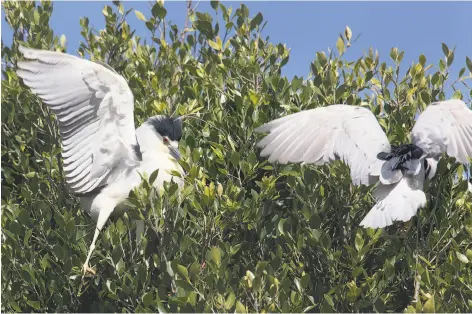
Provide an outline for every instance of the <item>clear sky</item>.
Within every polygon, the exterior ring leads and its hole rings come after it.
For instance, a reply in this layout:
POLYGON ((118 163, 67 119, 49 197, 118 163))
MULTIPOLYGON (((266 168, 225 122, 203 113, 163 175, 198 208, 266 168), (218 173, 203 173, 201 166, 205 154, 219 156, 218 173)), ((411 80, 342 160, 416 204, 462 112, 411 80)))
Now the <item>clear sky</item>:
MULTIPOLYGON (((472 57, 472 35, 471 31, 472 2, 311 2, 279 1, 275 2, 245 1, 252 16, 261 12, 268 23, 263 33, 274 43, 283 42, 291 49, 290 60, 283 73, 291 79, 294 75, 306 76, 316 51, 325 50, 329 47, 334 47, 339 33, 344 31, 345 26, 349 25, 353 32, 353 39, 360 33, 363 34, 345 55, 347 59, 356 59, 371 46, 379 51, 381 60, 388 60, 390 48, 395 46, 405 51, 404 61, 405 67, 418 59, 421 53, 427 57, 427 62, 438 62, 443 55, 440 43, 445 43, 451 48, 456 47, 455 60, 451 70, 456 78, 460 68, 465 66, 465 56, 472 57)), ((66 34, 68 53, 74 53, 81 39, 79 20, 83 15, 89 17, 91 25, 98 29, 104 28, 104 18, 101 11, 105 4, 114 5, 110 2, 100 1, 93 2, 66 1, 54 3, 54 12, 50 22, 57 35, 66 34)), ((183 28, 186 12, 185 1, 166 1, 167 18, 183 28)), ((131 8, 138 10, 149 16, 148 2, 124 1, 125 10, 131 8)), ((148 31, 142 22, 132 13, 129 20, 130 25, 137 30, 136 34, 143 35, 148 31)), ((2 12, 2 38, 7 45, 11 42, 11 33, 2 12)), ((210 3, 202 1, 198 7, 198 11, 213 13, 210 3)), ((227 6, 232 6, 234 11, 240 5, 241 1, 223 2, 227 6)))

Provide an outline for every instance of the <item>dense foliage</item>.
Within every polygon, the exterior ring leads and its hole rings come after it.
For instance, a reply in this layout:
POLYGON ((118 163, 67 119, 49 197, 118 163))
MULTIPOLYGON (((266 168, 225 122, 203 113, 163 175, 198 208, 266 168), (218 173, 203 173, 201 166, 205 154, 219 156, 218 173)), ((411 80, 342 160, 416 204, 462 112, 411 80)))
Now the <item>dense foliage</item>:
MULTIPOLYGON (((362 229, 358 225, 373 203, 369 188, 352 186, 347 166, 339 162, 329 166, 272 165, 259 156, 255 143, 261 137, 252 130, 269 120, 301 110, 338 103, 369 107, 377 116, 392 143, 407 143, 416 112, 435 100, 445 99, 445 91, 455 89, 471 78, 472 62, 467 58, 458 78, 451 78, 448 70, 454 59, 454 51, 443 44, 444 58, 432 64, 422 55, 411 65, 401 64, 404 52, 394 47, 389 56, 380 56, 372 49, 355 60, 348 60, 342 55, 355 42, 348 26, 336 41, 336 50, 315 52, 309 77, 288 79, 280 71, 289 61, 289 49, 281 44, 274 44, 263 36, 264 21, 262 13, 252 14, 244 4, 233 10, 217 2, 211 2, 217 18, 207 13, 196 12, 190 2, 188 8, 188 25, 179 27, 166 21, 166 9, 161 2, 151 4, 148 12, 131 11, 132 3, 111 3, 102 10, 107 26, 102 30, 94 30, 86 17, 81 20, 83 40, 77 52, 82 57, 106 62, 127 79, 135 97, 135 117, 137 125, 153 114, 174 113, 186 116, 181 144, 182 165, 187 172, 185 188, 177 198, 176 185, 169 184, 162 196, 149 199, 150 190, 148 181, 130 194, 128 213, 109 222, 100 237, 90 265, 98 270, 96 276, 81 277, 81 268, 93 235, 94 223, 81 209, 78 199, 67 190, 61 165, 60 139, 55 118, 15 75, 15 64, 19 59, 18 46, 22 41, 29 47, 66 51, 64 36, 57 37, 47 24, 54 8, 51 2, 1 2, 15 39, 10 47, 2 41, 2 194, 2 311, 42 311, 75 312, 103 311, 238 312, 425 311, 470 311, 472 304, 472 204, 463 175, 463 168, 450 159, 441 160, 436 178, 426 186, 428 205, 410 222, 396 224, 383 230, 362 229), (131 13, 137 16, 147 27, 152 42, 145 42, 126 22, 131 13), (139 216, 146 219, 146 241, 136 248, 132 218, 139 216), (400 67, 408 71, 400 76, 400 67)), ((463 95, 457 90, 452 96, 470 102, 471 95, 463 95)))

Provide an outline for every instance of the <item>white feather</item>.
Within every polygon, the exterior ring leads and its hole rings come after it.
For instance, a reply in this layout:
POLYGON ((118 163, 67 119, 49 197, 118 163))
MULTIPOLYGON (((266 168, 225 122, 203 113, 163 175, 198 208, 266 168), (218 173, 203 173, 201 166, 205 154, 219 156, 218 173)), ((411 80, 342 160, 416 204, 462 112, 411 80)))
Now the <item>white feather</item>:
POLYGON ((448 155, 457 159, 460 163, 467 164, 468 158, 472 158, 472 110, 467 107, 463 101, 456 99, 433 103, 427 107, 419 116, 411 132, 412 142, 423 150, 427 158, 435 158, 440 157, 443 153, 447 153, 448 155))
MULTIPOLYGON (((397 184, 387 185, 380 184, 374 192, 374 197, 377 202, 365 217, 359 225, 372 228, 383 228, 392 224, 396 221, 408 221, 416 214, 418 209, 426 205, 426 196, 422 190, 423 186, 423 181, 417 177, 404 176, 397 184)), ((424 178, 424 171, 422 171, 423 175, 424 178)))
POLYGON ((363 184, 367 185, 372 183, 372 176, 379 176, 382 162, 377 159, 377 154, 382 151, 390 151, 390 145, 386 136, 371 111, 363 107, 344 105, 332 105, 327 107, 322 107, 293 114, 270 122, 258 128, 255 132, 271 132, 256 145, 263 148, 260 156, 269 156, 270 163, 276 161, 283 164, 290 162, 296 162, 313 163, 317 165, 322 165, 341 158, 350 168, 352 182, 357 185, 363 184))
POLYGON ((22 78, 25 84, 43 100, 52 110, 58 118, 62 142, 66 179, 73 192, 82 193, 87 193, 99 186, 110 183, 109 178, 116 177, 116 171, 121 171, 119 166, 124 163, 131 164, 137 164, 133 151, 132 146, 137 144, 136 139, 133 112, 134 102, 132 93, 123 77, 106 67, 68 54, 27 48, 20 46, 19 50, 28 59, 33 61, 19 61, 17 75, 22 78))
POLYGON ((402 179, 403 175, 401 170, 392 170, 393 166, 396 162, 395 158, 390 159, 392 160, 386 161, 384 162, 381 168, 381 172, 379 178, 381 183, 385 185, 393 184, 398 182, 402 179))

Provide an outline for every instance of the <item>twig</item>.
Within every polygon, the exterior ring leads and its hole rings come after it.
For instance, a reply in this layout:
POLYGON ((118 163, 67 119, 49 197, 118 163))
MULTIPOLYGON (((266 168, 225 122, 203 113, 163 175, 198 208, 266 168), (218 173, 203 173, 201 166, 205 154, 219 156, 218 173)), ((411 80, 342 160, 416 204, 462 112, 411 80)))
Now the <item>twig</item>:
POLYGON ((415 275, 415 289, 413 298, 413 302, 415 303, 419 301, 419 292, 420 288, 421 276, 419 273, 416 277, 415 275))
POLYGON ((185 22, 184 27, 184 28, 181 34, 181 41, 183 42, 185 38, 185 35, 188 30, 188 24, 190 15, 193 13, 192 10, 191 6, 192 0, 187 0, 187 13, 185 22))

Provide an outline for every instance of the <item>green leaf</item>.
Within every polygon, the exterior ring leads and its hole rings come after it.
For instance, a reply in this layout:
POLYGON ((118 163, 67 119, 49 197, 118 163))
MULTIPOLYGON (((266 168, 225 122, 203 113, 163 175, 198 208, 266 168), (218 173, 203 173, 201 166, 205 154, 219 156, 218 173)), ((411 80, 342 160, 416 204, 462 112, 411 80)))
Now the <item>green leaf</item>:
POLYGON ((398 63, 401 63, 403 59, 404 55, 404 51, 401 51, 399 54, 397 59, 398 63))
POLYGON ((185 266, 178 264, 176 267, 177 272, 179 275, 187 280, 189 280, 189 274, 187 268, 185 266))
POLYGON ((210 253, 211 259, 218 265, 222 264, 221 263, 221 249, 218 247, 212 247, 210 253))
POLYGON ((36 9, 33 14, 33 20, 35 24, 39 24, 40 22, 40 15, 38 11, 36 9))
POLYGON ((355 243, 355 247, 357 251, 359 251, 363 248, 364 244, 364 240, 362 235, 361 233, 363 232, 359 231, 356 234, 355 243))
POLYGON ((449 55, 447 57, 447 65, 449 66, 453 63, 454 57, 454 51, 450 51, 449 55))
POLYGON ((152 185, 155 181, 158 176, 159 172, 159 169, 155 169, 157 170, 153 171, 149 178, 149 183, 152 185))
POLYGON ((210 3, 212 8, 216 11, 218 10, 218 5, 219 1, 211 0, 210 3))
POLYGON ((426 58, 423 54, 421 55, 420 55, 419 59, 419 63, 424 67, 426 62, 426 58))
POLYGON ((236 313, 247 313, 246 308, 239 300, 237 301, 236 302, 236 313))
POLYGON ((255 278, 255 276, 251 271, 247 270, 246 273, 246 278, 249 288, 252 288, 253 286, 253 282, 255 278))
POLYGON ((261 13, 259 13, 251 20, 250 24, 250 28, 251 30, 255 28, 261 24, 263 20, 263 17, 261 13))
POLYGON ((455 251, 457 257, 461 262, 466 264, 469 263, 469 259, 463 254, 456 251, 456 253, 455 251))
POLYGON ((152 292, 146 292, 142 297, 142 301, 144 305, 144 306, 148 307, 152 305, 154 302, 154 297, 152 292))
POLYGON ((452 98, 453 99, 462 99, 462 94, 460 90, 457 90, 453 93, 452 98))
POLYGON ((259 104, 260 98, 259 94, 255 91, 251 89, 250 91, 249 89, 249 97, 251 101, 251 103, 255 106, 257 106, 259 104))
POLYGON ((225 308, 226 310, 230 310, 234 305, 236 300, 236 298, 235 294, 231 291, 227 298, 226 299, 225 304, 225 308))
POLYGON ((28 300, 26 303, 36 310, 40 310, 40 302, 36 301, 28 300))
POLYGON ((322 52, 318 52, 316 53, 317 59, 319 62, 321 66, 325 66, 327 62, 327 57, 323 50, 322 52))
POLYGON ((434 294, 433 296, 432 294, 431 298, 430 298, 424 303, 423 308, 423 312, 428 313, 436 313, 435 304, 434 294))
POLYGON ((442 50, 445 56, 447 57, 449 54, 449 50, 447 45, 443 43, 442 44, 442 50))
POLYGON ((210 47, 218 51, 222 50, 221 49, 221 44, 218 43, 211 40, 208 40, 208 43, 210 47))
POLYGON ((345 46, 343 38, 340 35, 340 38, 339 36, 336 44, 336 47, 340 55, 342 55, 343 54, 345 50, 345 46))
POLYGON ((154 4, 151 11, 154 18, 164 19, 167 13, 167 10, 163 7, 161 3, 158 2, 154 4))
POLYGON ((111 7, 107 6, 105 6, 102 11, 102 14, 106 17, 108 17, 110 13, 111 11, 112 13, 111 7))
POLYGON ((467 67, 472 74, 472 62, 470 58, 468 57, 466 57, 466 63, 467 67))
POLYGON ((396 48, 391 48, 390 55, 391 59, 394 61, 396 61, 398 57, 398 48, 394 47, 396 48))
POLYGON ((472 260, 472 251, 471 249, 467 249, 466 253, 466 257, 470 260, 472 260))
POLYGON ((28 246, 28 243, 29 239, 31 236, 33 232, 33 229, 28 229, 30 230, 27 230, 26 234, 25 234, 23 242, 25 246, 28 246))
POLYGON ((196 280, 197 276, 198 277, 200 270, 200 264, 196 262, 194 262, 190 267, 189 274, 192 280, 196 280))
POLYGON ((278 225, 278 229, 281 235, 284 235, 284 224, 286 220, 287 219, 282 219, 284 218, 280 219, 278 225))
POLYGON ((298 78, 297 76, 293 76, 295 77, 293 78, 291 83, 292 87, 293 92, 294 91, 297 91, 301 86, 303 82, 303 77, 298 78))
POLYGON ((135 9, 135 14, 137 18, 143 21, 146 21, 146 19, 144 15, 140 11, 136 10, 135 9))
POLYGON ((231 163, 232 163, 234 167, 238 167, 239 165, 240 159, 240 155, 236 151, 232 153, 231 158, 231 163))
POLYGON ((440 59, 439 62, 439 68, 442 73, 445 69, 446 67, 446 64, 444 60, 442 59, 440 59))
POLYGON ((324 298, 329 305, 333 308, 334 308, 334 303, 331 296, 327 294, 324 294, 324 298))
POLYGON ((301 281, 301 285, 303 288, 307 288, 309 284, 310 280, 310 275, 307 273, 306 273, 302 276, 301 281))
POLYGON ((288 63, 289 59, 289 55, 288 55, 284 58, 283 58, 280 64, 280 67, 282 67, 288 63))
POLYGON ((66 37, 63 33, 60 38, 60 42, 62 47, 65 47, 66 45, 66 37))
POLYGON ((231 247, 230 252, 231 255, 235 255, 240 249, 242 245, 242 243, 238 243, 240 244, 237 244, 231 247))
POLYGON ((122 4, 120 3, 118 6, 118 10, 121 15, 125 14, 124 13, 124 8, 122 4))
POLYGON ((181 288, 185 290, 190 292, 195 290, 190 283, 184 280, 175 280, 176 285, 181 288))
POLYGON ((19 306, 18 305, 18 304, 13 301, 9 301, 11 302, 8 302, 8 305, 12 307, 15 310, 13 311, 19 312, 17 313, 23 312, 19 306))
POLYGON ((295 277, 294 282, 299 292, 302 292, 303 290, 303 288, 299 279, 297 277, 296 279, 295 277))

